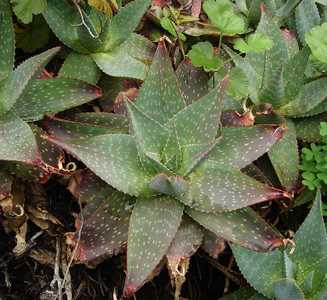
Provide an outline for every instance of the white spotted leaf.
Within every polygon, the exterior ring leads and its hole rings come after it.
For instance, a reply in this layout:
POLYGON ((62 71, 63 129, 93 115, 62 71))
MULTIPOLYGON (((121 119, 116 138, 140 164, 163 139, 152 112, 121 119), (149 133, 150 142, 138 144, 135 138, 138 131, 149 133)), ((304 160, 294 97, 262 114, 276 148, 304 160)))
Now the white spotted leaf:
POLYGON ((134 206, 130 221, 127 250, 127 277, 124 290, 126 295, 131 295, 144 283, 151 274, 167 252, 175 236, 181 222, 183 213, 183 206, 179 204, 176 200, 168 197, 159 197, 148 199, 139 198, 134 206))

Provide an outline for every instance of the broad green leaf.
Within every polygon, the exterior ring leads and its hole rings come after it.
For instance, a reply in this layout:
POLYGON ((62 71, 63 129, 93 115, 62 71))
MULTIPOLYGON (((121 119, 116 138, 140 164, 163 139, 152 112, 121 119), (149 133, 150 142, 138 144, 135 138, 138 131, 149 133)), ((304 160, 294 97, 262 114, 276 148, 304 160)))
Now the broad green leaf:
POLYGON ((303 292, 301 290, 295 281, 291 279, 287 279, 285 278, 274 282, 274 288, 273 286, 275 298, 277 300, 291 299, 294 300, 305 300, 303 292))
POLYGON ((281 127, 273 126, 255 126, 253 127, 225 128, 222 129, 222 140, 210 154, 208 160, 227 167, 231 167, 241 169, 245 167, 264 154, 283 136, 283 130, 281 127))
POLYGON ((299 117, 309 112, 317 107, 321 103, 326 99, 327 95, 327 78, 321 78, 310 82, 306 84, 300 89, 298 94, 296 98, 292 101, 285 105, 280 108, 279 111, 286 116, 299 117))
POLYGON ((59 78, 53 78, 41 80, 37 79, 31 81, 27 86, 25 90, 13 107, 14 111, 22 118, 29 121, 34 121, 42 119, 46 114, 51 115, 88 102, 97 98, 101 95, 101 91, 97 87, 78 80, 62 78, 58 77, 59 78))
POLYGON ((126 77, 138 79, 144 79, 148 70, 152 57, 153 53, 153 44, 148 40, 142 36, 135 34, 131 34, 129 38, 123 43, 118 47, 109 52, 104 52, 94 53, 91 55, 100 69, 105 73, 112 76, 121 77, 126 77))
POLYGON ((72 6, 66 1, 51 0, 47 0, 47 7, 43 14, 49 26, 58 39, 66 45, 76 51, 82 53, 89 53, 89 51, 81 42, 79 38, 79 33, 78 26, 82 26, 80 16, 77 14, 76 7, 72 6))
POLYGON ((0 2, 0 30, 1 34, 0 45, 0 81, 4 80, 12 71, 14 64, 15 44, 14 46, 15 40, 12 21, 11 11, 9 3, 9 0, 4 0, 0 2))
MULTIPOLYGON (((227 94, 230 96, 235 98, 236 99, 230 98, 231 102, 234 107, 234 105, 232 101, 236 101, 236 105, 239 105, 240 103, 238 100, 242 99, 248 96, 249 92, 249 84, 247 76, 244 74, 243 70, 237 67, 233 67, 228 74, 229 78, 229 84, 227 90, 227 94)), ((228 98, 226 98, 227 101, 224 102, 224 110, 230 110, 227 108, 227 104, 228 98)))
POLYGON ((189 185, 187 190, 183 194, 178 195, 178 199, 186 205, 203 212, 214 213, 225 211, 231 211, 269 200, 284 197, 283 191, 273 188, 259 182, 235 169, 229 168, 225 165, 219 165, 210 161, 203 163, 190 174, 188 179, 189 185))
POLYGON ((191 50, 189 51, 187 55, 190 59, 192 63, 195 67, 203 67, 205 71, 209 72, 210 71, 217 71, 223 64, 222 60, 214 53, 214 49, 211 43, 207 42, 200 42, 192 46, 191 50))
POLYGON ((248 35, 246 41, 242 39, 236 39, 235 43, 234 44, 234 48, 238 50, 243 53, 254 52, 263 52, 272 48, 273 44, 273 41, 266 34, 260 33, 253 33, 255 34, 248 35))
POLYGON ((181 32, 177 29, 177 27, 173 21, 168 17, 162 17, 160 20, 160 24, 162 28, 169 32, 173 37, 177 38, 182 41, 186 41, 186 36, 181 32))
POLYGON ((152 119, 148 116, 136 105, 131 102, 126 102, 131 121, 132 131, 136 142, 141 151, 142 152, 160 161, 160 156, 165 146, 168 141, 169 135, 169 130, 164 126, 152 119))
POLYGON ((314 0, 304 0, 296 7, 295 12, 295 17, 297 33, 300 40, 303 45, 305 44, 305 35, 314 27, 319 25, 320 23, 320 18, 318 9, 316 4, 314 0))
POLYGON ((286 190, 291 191, 295 188, 298 180, 299 172, 299 158, 297 141, 296 132, 295 126, 291 120, 287 120, 287 130, 283 137, 276 143, 271 148, 268 153, 269 158, 273 166, 281 184, 286 190))
POLYGON ((159 43, 159 44, 151 66, 145 81, 140 89, 138 99, 137 97, 136 105, 150 117, 161 124, 165 124, 171 118, 179 111, 184 108, 185 104, 178 85, 176 76, 172 67, 170 59, 163 41, 159 43))
POLYGON ((278 250, 268 253, 260 253, 250 250, 234 245, 231 246, 231 247, 238 266, 241 272, 250 284, 253 287, 259 292, 270 299, 274 299, 273 286, 273 282, 274 282, 284 277, 283 260, 283 252, 278 250))
POLYGON ((105 37, 103 37, 105 45, 104 47, 105 51, 111 51, 118 46, 128 39, 130 35, 136 28, 147 9, 150 4, 150 0, 135 0, 125 5, 125 6, 120 9, 116 15, 112 18, 108 25, 109 27, 108 31, 105 37))
POLYGON ((38 55, 32 57, 28 59, 19 65, 10 75, 7 79, 2 90, 0 94, 0 114, 9 111, 22 94, 30 81, 34 77, 39 73, 50 60, 61 48, 56 47, 46 51, 38 55))
POLYGON ((59 76, 62 77, 76 79, 86 82, 90 84, 96 84, 101 76, 101 73, 94 61, 90 56, 84 54, 80 54, 75 52, 71 52, 67 57, 59 72, 59 76))
POLYGON ((309 142, 320 143, 321 141, 321 137, 319 129, 320 129, 320 122, 325 121, 327 121, 327 115, 325 114, 321 114, 323 115, 319 115, 311 117, 294 119, 293 121, 296 129, 296 132, 297 138, 305 142, 309 142))
POLYGON ((47 4, 47 0, 10 0, 13 5, 13 10, 16 16, 24 23, 28 23, 32 22, 33 15, 39 14, 43 12, 46 8, 47 4))
POLYGON ((327 257, 326 253, 327 249, 327 237, 326 230, 323 218, 321 214, 321 194, 318 190, 314 204, 310 212, 306 218, 304 222, 296 233, 294 240, 296 244, 296 250, 292 256, 292 260, 302 267, 302 273, 307 274, 314 269, 318 273, 318 269, 323 274, 327 274, 327 257))
POLYGON ((224 49, 232 59, 236 66, 237 67, 242 70, 245 75, 247 78, 249 85, 248 90, 249 88, 249 91, 250 97, 253 103, 257 104, 259 103, 258 96, 258 91, 260 87, 259 84, 260 84, 258 75, 253 67, 246 58, 243 58, 235 53, 227 47, 224 47, 224 49))
POLYGON ((183 207, 174 199, 167 197, 159 197, 147 199, 139 198, 134 206, 130 221, 128 237, 127 256, 127 277, 124 289, 127 296, 133 294, 140 287, 141 287, 154 270, 168 250, 170 245, 176 234, 182 219, 183 211, 183 207))
POLYGON ((209 88, 208 85, 208 74, 203 71, 202 69, 196 68, 192 65, 190 61, 186 60, 181 62, 176 71, 176 75, 179 83, 182 95, 188 105, 198 99, 207 94, 209 88))
POLYGON ((320 61, 326 64, 327 64, 327 22, 326 22, 322 24, 322 25, 314 27, 308 32, 305 35, 305 40, 308 45, 310 48, 314 57, 320 61))
MULTIPOLYGON (((189 208, 185 210, 187 214, 201 225, 218 236, 223 238, 228 241, 234 243, 231 245, 234 251, 234 247, 233 244, 236 244, 251 249, 251 251, 246 249, 241 248, 241 249, 250 253, 254 251, 270 251, 282 245, 282 236, 270 226, 256 213, 250 208, 246 208, 234 211, 214 214, 210 213, 203 213, 189 208)), ((262 268, 262 265, 255 264, 254 270, 258 272, 257 268, 262 268)))
POLYGON ((231 1, 227 0, 206 0, 203 5, 203 9, 208 16, 210 20, 219 30, 223 34, 232 35, 239 34, 244 32, 246 28, 244 19, 240 14, 236 12, 231 1))
POLYGON ((103 180, 118 190, 133 196, 137 196, 148 191, 149 176, 142 169, 138 160, 138 154, 135 142, 132 136, 121 134, 103 134, 105 135, 95 136, 90 138, 70 139, 56 139, 56 137, 47 137, 52 141, 72 154, 82 161, 85 165, 103 180))
POLYGON ((286 18, 289 17, 289 16, 301 1, 304 1, 302 0, 288 0, 276 11, 275 15, 282 18, 286 18))
POLYGON ((82 121, 74 121, 57 118, 52 118, 44 121, 44 125, 50 135, 52 135, 59 139, 66 140, 64 139, 88 138, 99 135, 107 134, 122 133, 128 133, 128 124, 121 124, 119 119, 115 123, 115 119, 113 119, 113 123, 107 122, 104 124, 95 124, 82 121))
POLYGON ((36 142, 32 131, 30 127, 12 112, 10 112, 1 116, 0 121, 0 144, 2 145, 0 149, 0 160, 13 161, 23 162, 28 163, 33 163, 37 159, 39 155, 36 142))

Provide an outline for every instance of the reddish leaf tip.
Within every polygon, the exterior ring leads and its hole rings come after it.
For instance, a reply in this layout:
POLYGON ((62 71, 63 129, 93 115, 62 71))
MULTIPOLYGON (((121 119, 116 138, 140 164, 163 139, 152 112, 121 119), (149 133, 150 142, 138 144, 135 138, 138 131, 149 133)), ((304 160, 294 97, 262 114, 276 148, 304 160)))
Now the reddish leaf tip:
POLYGON ((137 291, 137 287, 133 284, 128 282, 126 278, 125 286, 124 287, 123 296, 129 298, 133 296, 136 292, 137 291))
POLYGON ((95 93, 97 97, 97 98, 102 97, 103 93, 102 94, 102 89, 99 87, 95 86, 94 89, 95 93))
POLYGON ((261 14, 262 14, 266 12, 266 7, 264 3, 260 3, 260 10, 261 14))

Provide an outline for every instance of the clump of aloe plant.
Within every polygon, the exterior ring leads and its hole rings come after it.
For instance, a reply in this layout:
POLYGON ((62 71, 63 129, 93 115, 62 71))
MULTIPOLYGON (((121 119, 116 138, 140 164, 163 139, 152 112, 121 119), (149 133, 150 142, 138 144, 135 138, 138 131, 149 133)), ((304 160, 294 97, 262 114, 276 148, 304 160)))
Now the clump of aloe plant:
MULTIPOLYGON (((135 103, 126 99, 130 123, 130 133, 119 133, 91 132, 85 122, 82 129, 90 133, 86 136, 76 133, 79 129, 72 130, 74 121, 62 121, 69 129, 48 122, 49 135, 48 140, 60 146, 80 160, 92 171, 117 191, 109 190, 107 195, 108 203, 103 209, 96 209, 101 203, 97 189, 88 188, 86 192, 94 197, 89 199, 92 218, 85 219, 78 257, 83 262, 115 251, 112 247, 116 242, 119 247, 127 239, 127 275, 124 294, 131 295, 149 279, 162 259, 166 256, 171 269, 175 271, 192 252, 189 246, 201 244, 203 227, 208 229, 219 237, 256 251, 269 251, 284 245, 284 239, 280 234, 263 221, 257 213, 248 206, 270 200, 289 196, 289 194, 260 182, 240 171, 266 152, 277 141, 282 137, 284 129, 275 125, 234 128, 221 128, 220 119, 228 78, 221 81, 219 85, 197 101, 187 105, 181 93, 163 41, 160 41, 158 48, 146 79, 135 103), (130 216, 125 214, 128 208, 132 209, 130 216), (187 245, 183 250, 180 245, 187 245), (119 222, 126 226, 118 226, 119 222), (126 218, 129 223, 127 229, 126 218)), ((102 122, 103 113, 99 115, 98 125, 102 122)), ((96 112, 92 118, 96 119, 96 112)))
MULTIPOLYGON (((14 69, 15 39, 10 6, 9 1, 5 0, 0 2, 0 30, 1 34, 0 45, 0 141, 1 145, 0 154, 0 161, 8 163, 2 164, 5 169, 9 166, 17 168, 18 164, 22 171, 22 175, 26 177, 36 166, 42 168, 45 172, 47 168, 48 158, 55 154, 50 151, 47 143, 40 144, 38 138, 40 131, 32 122, 41 120, 46 115, 53 115, 59 112, 88 102, 98 97, 101 93, 98 87, 79 80, 71 79, 63 77, 57 77, 41 79, 44 68, 49 61, 60 51, 59 47, 48 50, 38 55, 32 57, 23 62, 14 69)), ((56 160, 52 162, 55 167, 58 162, 56 160)))

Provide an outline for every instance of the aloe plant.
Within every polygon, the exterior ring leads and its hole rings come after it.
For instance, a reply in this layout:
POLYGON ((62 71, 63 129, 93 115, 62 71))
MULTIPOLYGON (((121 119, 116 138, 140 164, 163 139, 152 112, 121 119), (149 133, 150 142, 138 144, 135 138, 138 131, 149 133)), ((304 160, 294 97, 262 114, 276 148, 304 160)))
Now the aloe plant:
MULTIPOLYGON (((133 33, 150 3, 150 0, 136 0, 119 9, 118 13, 113 18, 103 14, 92 7, 79 7, 83 3, 73 5, 65 0, 50 0, 44 13, 43 14, 50 27, 57 37, 66 45, 79 54, 79 59, 83 59, 87 67, 94 73, 98 67, 104 72, 112 76, 123 77, 129 77, 139 79, 144 79, 153 54, 153 48, 152 43, 143 36, 133 33)), ((75 71, 71 76, 78 76, 75 71)), ((69 60, 74 59, 69 56, 69 60)), ((70 55, 75 56, 74 52, 70 55)))
POLYGON ((286 122, 288 131, 284 138, 280 141, 270 150, 268 154, 282 185, 288 190, 296 190, 298 178, 298 169, 299 161, 297 141, 297 130, 301 131, 299 137, 302 139, 310 140, 312 133, 308 133, 307 126, 317 126, 319 129, 319 122, 312 122, 312 116, 316 116, 320 121, 321 117, 320 114, 326 111, 326 103, 327 81, 325 77, 311 78, 306 76, 309 63, 310 51, 306 45, 300 50, 294 35, 286 30, 280 30, 278 20, 278 18, 272 16, 262 6, 261 19, 256 30, 256 34, 263 34, 269 36, 273 43, 272 48, 259 52, 248 52, 243 58, 226 47, 226 51, 229 53, 236 66, 241 69, 246 76, 249 84, 248 88, 249 98, 256 108, 254 109, 260 113, 268 111, 261 111, 262 104, 269 103, 273 111, 286 118, 286 122), (310 122, 306 122, 306 117, 311 117, 310 122))
MULTIPOLYGON (((127 295, 133 294, 151 275, 164 256, 169 254, 169 249, 176 235, 184 237, 178 232, 187 225, 196 228, 200 225, 227 240, 257 251, 268 251, 284 245, 284 238, 266 223, 248 206, 265 201, 290 196, 288 193, 257 181, 240 171, 267 151, 277 141, 282 137, 284 130, 277 126, 259 126, 248 128, 221 128, 220 119, 228 78, 224 79, 218 86, 196 101, 187 105, 181 93, 163 41, 161 41, 158 47, 148 74, 135 103, 126 100, 130 123, 130 133, 94 134, 84 137, 62 127, 49 124, 48 129, 50 134, 46 139, 61 147, 83 162, 87 167, 105 182, 118 191, 115 197, 127 195, 132 203, 132 210, 129 223, 127 238, 127 275, 125 289, 127 295), (182 227, 181 223, 186 217, 187 221, 182 227)), ((91 243, 87 238, 81 240, 83 247, 81 253, 94 252, 104 256, 111 239, 102 238, 102 248, 91 243)), ((99 231, 95 237, 99 237, 103 227, 110 216, 102 216, 103 211, 99 210, 99 214, 92 218, 91 229, 99 231)), ((189 240, 186 244, 198 243, 198 234, 193 233, 186 235, 189 240)))
POLYGON ((0 3, 0 29, 1 33, 0 48, 0 141, 2 146, 0 152, 0 160, 10 162, 23 163, 27 166, 40 166, 44 163, 41 152, 42 148, 38 143, 34 134, 31 128, 27 122, 31 122, 40 120, 46 115, 50 115, 90 101, 98 97, 101 93, 100 89, 97 87, 78 80, 65 78, 58 78, 38 79, 45 66, 58 52, 61 48, 54 48, 30 58, 23 62, 13 70, 15 49, 14 44, 14 35, 10 5, 7 0, 0 3))
POLYGON ((272 253, 256 253, 248 251, 235 245, 232 249, 238 265, 241 271, 250 284, 260 293, 269 299, 295 299, 293 300, 308 299, 321 300, 326 298, 327 292, 327 280, 326 276, 327 270, 327 261, 326 257, 327 243, 327 238, 325 226, 321 212, 321 196, 318 190, 313 207, 304 222, 294 236, 294 240, 296 247, 293 254, 289 254, 290 248, 283 251, 276 251, 272 253))

